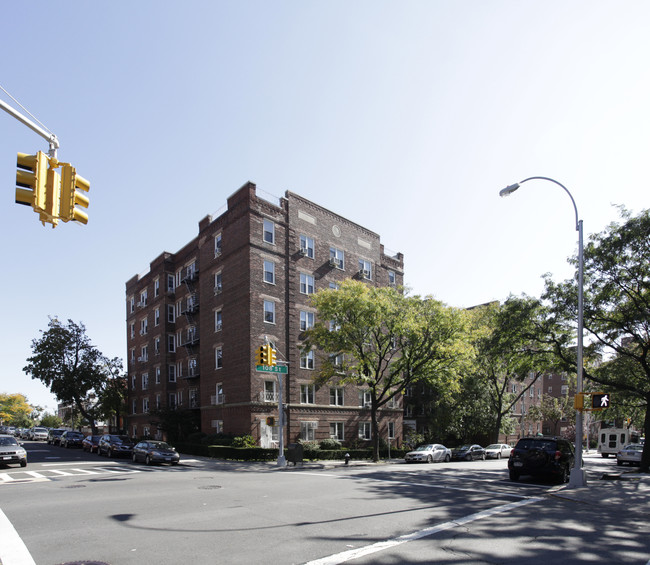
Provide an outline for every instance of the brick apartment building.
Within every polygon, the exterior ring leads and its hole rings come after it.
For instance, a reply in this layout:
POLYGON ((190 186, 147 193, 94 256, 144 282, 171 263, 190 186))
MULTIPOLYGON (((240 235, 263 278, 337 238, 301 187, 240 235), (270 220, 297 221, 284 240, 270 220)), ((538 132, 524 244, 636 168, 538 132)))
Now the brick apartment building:
MULTIPOLYGON (((321 289, 334 288, 345 278, 356 278, 376 286, 403 285, 403 254, 387 255, 378 235, 289 191, 277 204, 257 196, 255 184, 247 183, 227 199, 227 211, 215 218, 208 216, 199 222, 198 235, 176 253, 165 252, 152 261, 146 274, 134 276, 126 283, 128 363, 128 432, 134 436, 162 437, 149 411, 164 407, 193 411, 205 433, 250 434, 263 446, 278 445, 278 383, 275 375, 256 371, 255 352, 268 338, 278 351, 278 359, 289 362, 283 385, 286 420, 285 443, 334 437, 346 444, 358 438, 370 440, 370 415, 363 389, 331 383, 318 388, 312 381, 319 368, 316 355, 300 353, 301 333, 314 323, 315 311, 310 305, 310 295, 321 289)), ((402 409, 397 405, 380 411, 380 435, 402 439, 402 409)))

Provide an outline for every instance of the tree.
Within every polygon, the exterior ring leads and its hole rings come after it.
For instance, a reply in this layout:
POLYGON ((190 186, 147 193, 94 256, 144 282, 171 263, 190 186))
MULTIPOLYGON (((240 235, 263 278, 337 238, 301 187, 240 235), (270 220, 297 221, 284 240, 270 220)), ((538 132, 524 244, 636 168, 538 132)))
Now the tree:
POLYGON ((489 408, 490 423, 489 442, 498 442, 500 432, 504 431, 504 424, 515 405, 545 371, 550 368, 553 358, 549 347, 540 345, 534 338, 534 321, 543 319, 544 310, 539 300, 527 297, 511 297, 501 305, 495 302, 472 309, 474 344, 476 351, 473 375, 486 385, 485 392, 489 408), (524 383, 525 376, 534 376, 526 385, 520 386, 513 392, 513 383, 524 383))
POLYGON ((93 434, 97 433, 96 419, 97 415, 94 405, 98 391, 102 390, 111 375, 108 368, 110 364, 90 341, 86 334, 84 325, 75 323, 71 320, 64 324, 55 318, 50 318, 47 330, 41 332, 43 337, 32 340, 32 354, 23 370, 34 379, 42 381, 57 398, 59 402, 70 404, 90 424, 93 434))
POLYGON ((528 418, 533 421, 543 421, 550 422, 553 426, 552 435, 559 435, 559 423, 564 420, 575 424, 575 414, 572 401, 567 394, 560 398, 555 397, 545 394, 538 405, 534 405, 529 408, 528 414, 528 418))
POLYGON ((458 388, 457 373, 471 351, 465 339, 465 316, 463 311, 448 307, 432 298, 408 297, 398 290, 390 287, 373 287, 356 280, 343 281, 339 290, 323 290, 312 296, 312 304, 317 308, 318 322, 305 332, 302 351, 306 353, 317 347, 320 364, 320 370, 316 381, 321 384, 333 381, 343 384, 355 384, 369 393, 373 452, 374 461, 379 459, 379 439, 378 410, 400 394, 408 385, 425 381, 436 386, 447 395, 458 388))
POLYGON ((27 399, 24 395, 18 393, 14 394, 0 393, 0 422, 6 424, 22 427, 26 427, 32 423, 31 416, 34 410, 32 406, 28 404, 27 399))
POLYGON ((49 428, 59 428, 62 424, 61 418, 57 416, 52 414, 46 413, 41 417, 40 425, 49 428))
MULTIPOLYGON (((586 333, 585 359, 590 360, 583 373, 585 378, 599 384, 606 392, 619 391, 636 398, 645 411, 643 427, 647 438, 650 431, 650 357, 650 213, 647 209, 634 218, 625 208, 619 207, 622 223, 612 223, 603 232, 590 236, 588 245, 584 248, 584 326, 586 333)), ((577 315, 577 283, 575 279, 556 284, 547 275, 543 297, 551 306, 546 331, 548 342, 554 345, 556 353, 566 366, 576 370, 573 340, 577 315)), ((643 472, 650 472, 650 445, 646 442, 640 467, 643 472)), ((578 258, 574 256, 570 261, 577 265, 578 258)))

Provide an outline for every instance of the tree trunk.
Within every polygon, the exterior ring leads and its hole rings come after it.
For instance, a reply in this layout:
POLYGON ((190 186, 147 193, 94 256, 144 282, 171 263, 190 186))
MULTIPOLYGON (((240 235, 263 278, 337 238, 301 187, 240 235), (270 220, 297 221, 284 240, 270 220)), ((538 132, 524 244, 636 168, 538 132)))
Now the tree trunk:
POLYGON ((379 461, 379 430, 377 418, 377 411, 376 404, 372 401, 371 408, 371 432, 372 436, 373 458, 374 463, 379 461))

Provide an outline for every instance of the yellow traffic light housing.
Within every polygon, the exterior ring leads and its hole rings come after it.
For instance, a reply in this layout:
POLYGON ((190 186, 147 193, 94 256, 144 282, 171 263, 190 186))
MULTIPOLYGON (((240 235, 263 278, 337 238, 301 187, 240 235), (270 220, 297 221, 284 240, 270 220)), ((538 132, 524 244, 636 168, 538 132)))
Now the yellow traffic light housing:
POLYGON ((269 365, 274 366, 278 365, 277 364, 277 358, 276 351, 272 346, 268 345, 268 351, 269 365))
POLYGON ((45 212, 46 206, 46 189, 49 158, 45 153, 40 151, 35 155, 31 155, 23 153, 17 153, 16 192, 16 203, 31 206, 38 212, 45 212))
POLYGON ((89 204, 89 199, 86 194, 89 190, 91 183, 76 173, 76 169, 72 165, 63 163, 61 173, 61 190, 59 218, 65 222, 71 221, 76 221, 84 224, 88 224, 88 215, 75 206, 88 208, 89 204))
POLYGON ((584 409, 584 403, 585 393, 575 393, 574 398, 574 406, 575 410, 582 412, 584 409))
POLYGON ((265 365, 265 346, 263 345, 257 349, 255 359, 256 365, 265 365))
POLYGON ((267 366, 269 365, 268 346, 264 345, 260 347, 260 365, 267 366))

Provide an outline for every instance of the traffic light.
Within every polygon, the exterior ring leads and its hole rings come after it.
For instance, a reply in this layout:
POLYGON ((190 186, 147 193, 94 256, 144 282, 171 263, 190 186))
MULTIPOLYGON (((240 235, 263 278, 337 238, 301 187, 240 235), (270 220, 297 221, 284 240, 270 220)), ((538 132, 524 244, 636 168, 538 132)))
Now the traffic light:
POLYGON ((40 211, 40 220, 44 225, 46 222, 51 223, 55 228, 58 223, 59 217, 60 195, 60 179, 59 175, 51 166, 47 171, 47 177, 45 191, 45 203, 44 210, 40 211))
POLYGON ((610 395, 606 393, 592 393, 592 410, 599 410, 609 408, 610 404, 610 395))
POLYGON ((268 350, 268 353, 269 365, 274 366, 278 365, 277 364, 277 359, 276 350, 270 345, 267 346, 268 350))
POLYGON ((267 365, 268 363, 266 345, 261 345, 256 352, 256 365, 267 365))
POLYGON ((16 192, 15 202, 24 205, 32 206, 35 211, 44 212, 46 208, 46 189, 49 158, 45 153, 40 151, 35 155, 31 155, 23 153, 17 153, 16 192))
POLYGON ((61 191, 59 217, 65 222, 71 221, 77 221, 84 224, 88 224, 88 215, 75 206, 88 208, 89 204, 89 199, 86 194, 89 191, 90 185, 88 181, 76 173, 76 169, 71 164, 62 164, 61 177, 61 191))
POLYGON ((575 393, 574 398, 574 406, 575 410, 582 412, 584 409, 584 398, 585 394, 583 393, 575 393))

